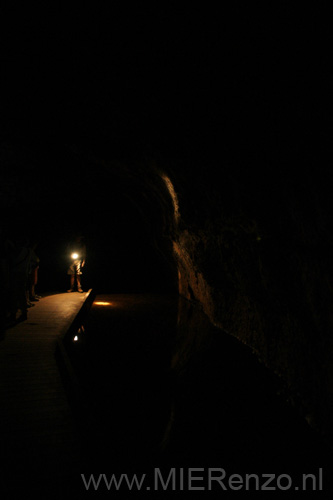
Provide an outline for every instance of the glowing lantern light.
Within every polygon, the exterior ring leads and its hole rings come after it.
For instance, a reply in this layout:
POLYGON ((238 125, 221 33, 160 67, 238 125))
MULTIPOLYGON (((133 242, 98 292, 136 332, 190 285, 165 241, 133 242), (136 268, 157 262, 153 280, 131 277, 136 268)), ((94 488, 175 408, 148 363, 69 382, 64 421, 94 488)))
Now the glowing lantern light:
POLYGON ((77 259, 79 257, 77 253, 72 253, 71 257, 74 259, 77 259))
POLYGON ((76 341, 78 341, 78 336, 76 335, 73 340, 76 341))

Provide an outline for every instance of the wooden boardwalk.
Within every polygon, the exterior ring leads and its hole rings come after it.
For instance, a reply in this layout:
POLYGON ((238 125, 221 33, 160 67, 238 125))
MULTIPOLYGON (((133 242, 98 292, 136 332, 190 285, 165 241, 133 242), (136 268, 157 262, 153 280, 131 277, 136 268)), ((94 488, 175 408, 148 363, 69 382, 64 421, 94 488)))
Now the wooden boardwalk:
POLYGON ((0 477, 0 496, 5 485, 8 490, 21 485, 22 491, 29 492, 29 488, 48 485, 51 491, 55 491, 77 463, 82 451, 80 437, 64 386, 56 356, 57 345, 73 325, 76 319, 92 299, 92 291, 81 293, 65 293, 50 295, 43 298, 28 310, 28 319, 7 330, 5 337, 0 343, 0 456, 1 460, 0 477))

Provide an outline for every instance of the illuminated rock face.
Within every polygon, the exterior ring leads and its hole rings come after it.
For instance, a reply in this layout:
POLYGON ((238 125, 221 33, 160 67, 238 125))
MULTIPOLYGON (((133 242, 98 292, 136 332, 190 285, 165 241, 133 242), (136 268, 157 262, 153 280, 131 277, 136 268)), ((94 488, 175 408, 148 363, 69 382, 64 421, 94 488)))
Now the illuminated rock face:
POLYGON ((263 173, 253 168, 247 171, 222 169, 218 175, 215 169, 205 167, 206 179, 197 181, 196 175, 192 175, 192 183, 186 184, 179 182, 179 177, 170 175, 179 200, 179 216, 177 237, 173 241, 174 254, 178 264, 179 291, 184 297, 199 303, 211 322, 249 346, 263 362, 288 384, 295 404, 307 420, 326 434, 330 434, 330 421, 333 415, 333 369, 331 361, 333 352, 332 326, 333 319, 329 304, 332 299, 330 255, 331 239, 328 205, 329 199, 328 177, 314 165, 307 169, 312 160, 301 155, 297 158, 289 159, 288 163, 297 162, 305 167, 301 176, 294 167, 285 171, 279 170, 279 160, 263 173), (198 196, 191 198, 193 191, 198 196))

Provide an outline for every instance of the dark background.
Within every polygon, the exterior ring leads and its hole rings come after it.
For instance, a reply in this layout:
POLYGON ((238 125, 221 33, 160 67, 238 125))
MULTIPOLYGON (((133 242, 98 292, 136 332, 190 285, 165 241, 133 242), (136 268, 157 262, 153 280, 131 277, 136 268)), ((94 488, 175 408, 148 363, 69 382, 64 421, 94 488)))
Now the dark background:
POLYGON ((3 204, 4 224, 12 229, 27 225, 34 229, 41 242, 40 250, 46 271, 40 270, 41 286, 61 288, 65 285, 59 277, 66 266, 59 256, 76 228, 85 234, 92 259, 88 259, 86 273, 94 281, 108 266, 97 270, 94 261, 100 263, 106 253, 117 261, 117 290, 124 286, 135 289, 153 260, 159 261, 151 267, 148 289, 159 283, 155 275, 169 273, 143 235, 149 231, 135 210, 133 198, 124 196, 123 186, 112 178, 99 189, 93 179, 100 161, 118 161, 121 165, 149 160, 178 161, 178 169, 190 185, 204 177, 210 190, 230 171, 247 188, 253 191, 253 201, 262 211, 267 182, 280 184, 279 174, 293 185, 305 176, 308 182, 313 173, 306 160, 318 156, 315 173, 319 196, 330 195, 326 180, 329 166, 325 159, 330 149, 331 60, 329 51, 332 35, 321 8, 297 10, 284 3, 257 8, 251 5, 228 7, 184 7, 175 2, 152 7, 111 2, 107 10, 84 1, 78 10, 58 1, 51 6, 40 3, 34 6, 9 3, 3 8, 1 53, 2 77, 0 133, 4 184, 15 201, 3 204), (267 165, 273 156, 279 165, 273 180, 267 165), (108 223, 100 214, 108 211, 108 223), (122 279, 122 268, 126 271, 127 280, 122 279))
POLYGON ((200 145, 205 149, 223 138, 239 143, 288 133, 293 137, 314 131, 326 135, 326 127, 323 121, 328 103, 330 83, 330 68, 329 45, 331 35, 319 6, 314 12, 304 9, 300 12, 282 4, 265 8, 248 7, 189 9, 169 2, 167 6, 125 6, 120 2, 111 2, 109 9, 104 11, 85 2, 78 11, 55 3, 53 7, 9 7, 9 15, 3 15, 2 71, 3 75, 2 112, 3 132, 32 137, 45 137, 76 142, 88 140, 90 147, 106 145, 109 149, 112 138, 120 148, 120 138, 125 139, 126 149, 136 143, 147 148, 149 141, 154 145, 171 147, 196 148, 194 137, 200 139, 200 145))

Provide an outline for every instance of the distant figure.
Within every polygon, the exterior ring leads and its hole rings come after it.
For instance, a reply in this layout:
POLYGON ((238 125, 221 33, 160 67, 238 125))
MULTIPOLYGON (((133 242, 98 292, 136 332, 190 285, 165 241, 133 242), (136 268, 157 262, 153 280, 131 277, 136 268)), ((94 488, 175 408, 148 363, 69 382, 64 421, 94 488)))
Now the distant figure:
POLYGON ((81 282, 82 268, 84 267, 86 258, 86 245, 85 247, 83 236, 78 235, 73 242, 71 242, 68 248, 69 256, 71 259, 71 263, 66 273, 70 276, 70 288, 67 292, 73 292, 75 285, 75 276, 77 283, 77 288, 78 292, 83 293, 81 282))

